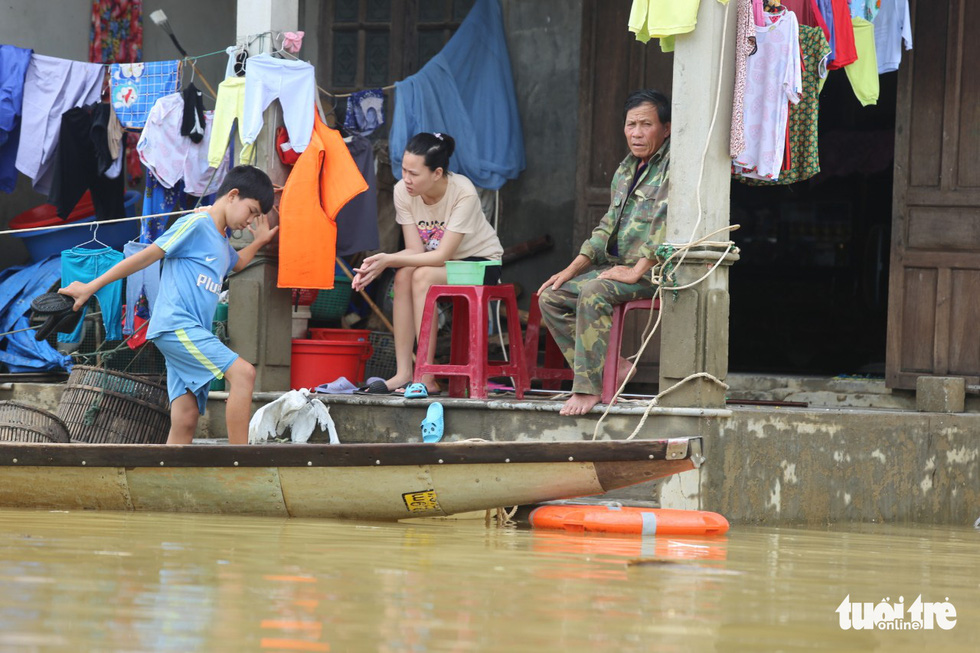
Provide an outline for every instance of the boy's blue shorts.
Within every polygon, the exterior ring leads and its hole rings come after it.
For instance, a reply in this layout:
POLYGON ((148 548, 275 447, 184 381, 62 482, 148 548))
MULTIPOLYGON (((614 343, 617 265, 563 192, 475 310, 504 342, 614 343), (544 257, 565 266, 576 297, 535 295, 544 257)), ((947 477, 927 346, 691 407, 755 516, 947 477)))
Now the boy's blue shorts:
POLYGON ((164 333, 151 340, 164 355, 166 362, 168 394, 171 402, 189 391, 196 396, 200 414, 204 415, 211 380, 224 378, 224 374, 239 356, 227 347, 211 332, 201 327, 195 326, 164 333))

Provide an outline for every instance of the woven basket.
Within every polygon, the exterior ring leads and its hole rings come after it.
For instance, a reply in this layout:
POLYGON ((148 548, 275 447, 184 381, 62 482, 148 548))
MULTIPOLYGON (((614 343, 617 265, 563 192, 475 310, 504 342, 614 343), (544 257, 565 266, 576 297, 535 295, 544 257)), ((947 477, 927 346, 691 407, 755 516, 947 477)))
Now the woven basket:
POLYGON ((57 443, 66 443, 70 442, 68 429, 61 419, 49 412, 29 405, 14 401, 0 401, 0 441, 12 442, 57 443))
POLYGON ((58 408, 58 415, 67 425, 72 441, 94 443, 129 444, 165 444, 170 429, 169 398, 165 387, 125 373, 86 366, 75 365, 69 378, 58 408))

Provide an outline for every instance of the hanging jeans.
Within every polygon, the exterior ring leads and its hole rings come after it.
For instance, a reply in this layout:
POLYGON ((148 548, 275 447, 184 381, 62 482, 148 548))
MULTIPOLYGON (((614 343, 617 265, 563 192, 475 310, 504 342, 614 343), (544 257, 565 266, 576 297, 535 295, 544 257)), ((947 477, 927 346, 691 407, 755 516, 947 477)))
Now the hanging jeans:
MULTIPOLYGON (((141 294, 145 294, 149 306, 151 311, 159 290, 160 280, 160 261, 155 261, 145 268, 136 272, 128 277, 126 281, 126 312, 124 317, 123 334, 128 336, 134 332, 134 314, 141 294)), ((144 250, 148 245, 147 243, 127 242, 124 246, 123 251, 124 257, 127 258, 144 250)))
MULTIPOLYGON (((62 286, 68 286, 72 281, 90 282, 104 273, 117 263, 123 260, 123 255, 109 247, 94 249, 76 247, 65 251, 61 254, 62 272, 62 286)), ((122 280, 107 285, 96 292, 95 296, 99 303, 106 334, 106 340, 121 340, 121 316, 122 280)), ((86 308, 82 308, 82 319, 71 334, 58 334, 58 342, 80 342, 86 308)))

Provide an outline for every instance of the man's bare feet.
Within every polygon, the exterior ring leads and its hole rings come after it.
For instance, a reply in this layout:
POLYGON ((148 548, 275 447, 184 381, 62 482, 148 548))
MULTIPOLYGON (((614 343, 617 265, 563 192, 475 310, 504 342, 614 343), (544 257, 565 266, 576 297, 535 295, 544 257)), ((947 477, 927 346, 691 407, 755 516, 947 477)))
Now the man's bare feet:
POLYGON ((582 415, 588 413, 599 401, 601 395, 594 395, 578 393, 573 393, 560 410, 560 415, 582 415))

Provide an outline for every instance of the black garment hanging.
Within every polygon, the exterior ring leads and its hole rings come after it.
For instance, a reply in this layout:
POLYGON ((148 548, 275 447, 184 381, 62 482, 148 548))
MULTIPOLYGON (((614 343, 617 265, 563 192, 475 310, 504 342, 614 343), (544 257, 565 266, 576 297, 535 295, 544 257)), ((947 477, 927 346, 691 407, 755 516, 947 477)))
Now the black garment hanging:
POLYGON ((97 103, 92 106, 91 117, 92 123, 90 134, 96 157, 98 174, 103 175, 111 166, 114 160, 111 155, 108 140, 108 128, 111 115, 111 106, 107 103, 97 103))
POLYGON ((194 144, 199 143, 203 140, 205 127, 203 94, 193 83, 189 83, 183 92, 183 113, 180 134, 189 138, 194 144))
MULTIPOLYGON (((125 175, 121 173, 113 180, 97 172, 99 167, 96 146, 93 141, 93 121, 92 112, 96 105, 84 107, 76 107, 63 114, 52 184, 49 200, 57 207, 59 217, 67 218, 86 191, 90 189, 97 219, 101 220, 125 217, 125 175)), ((119 156, 125 156, 124 149, 119 156)))

